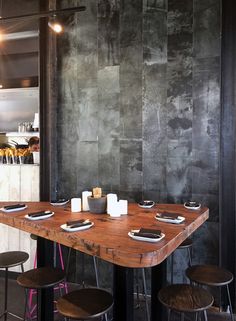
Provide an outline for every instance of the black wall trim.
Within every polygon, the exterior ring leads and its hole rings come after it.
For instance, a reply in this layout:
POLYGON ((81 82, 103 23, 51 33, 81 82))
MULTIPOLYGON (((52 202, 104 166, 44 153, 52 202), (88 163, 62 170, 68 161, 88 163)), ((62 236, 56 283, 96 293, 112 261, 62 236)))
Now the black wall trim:
MULTIPOLYGON (((236 4, 235 0, 224 0, 222 3, 222 78, 221 92, 222 102, 221 127, 221 166, 220 199, 220 265, 230 270, 235 276, 236 268, 235 259, 236 241, 235 236, 236 232, 235 223, 235 212, 236 208, 235 203, 236 199, 235 190, 236 159, 235 155, 236 129, 236 113, 235 106, 236 90, 235 86, 236 78, 236 66, 235 62, 236 52, 236 19, 235 15, 236 9, 236 4)), ((235 307, 236 306, 235 297, 235 281, 231 287, 232 299, 235 307)))
MULTIPOLYGON (((39 74, 40 104, 40 201, 48 201, 50 197, 50 167, 49 136, 49 132, 48 125, 49 121, 48 117, 49 113, 48 94, 48 69, 47 71, 48 63, 48 18, 41 18, 39 22, 39 57, 40 67, 39 74)), ((40 0, 40 10, 44 11, 48 10, 48 0, 40 0)))

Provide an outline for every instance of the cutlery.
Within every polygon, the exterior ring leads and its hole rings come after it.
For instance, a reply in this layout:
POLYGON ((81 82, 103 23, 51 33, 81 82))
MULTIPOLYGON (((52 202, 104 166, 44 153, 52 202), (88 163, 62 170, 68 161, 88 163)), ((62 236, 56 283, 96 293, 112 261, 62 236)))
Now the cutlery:
POLYGON ((53 213, 50 211, 38 211, 40 212, 28 213, 28 217, 36 217, 45 216, 53 213))
POLYGON ((6 210, 8 210, 21 208, 25 207, 25 204, 15 204, 13 205, 9 205, 2 207, 6 210))
POLYGON ((88 218, 87 220, 83 220, 69 221, 66 223, 67 227, 71 228, 75 228, 83 226, 91 225, 91 222, 88 218))

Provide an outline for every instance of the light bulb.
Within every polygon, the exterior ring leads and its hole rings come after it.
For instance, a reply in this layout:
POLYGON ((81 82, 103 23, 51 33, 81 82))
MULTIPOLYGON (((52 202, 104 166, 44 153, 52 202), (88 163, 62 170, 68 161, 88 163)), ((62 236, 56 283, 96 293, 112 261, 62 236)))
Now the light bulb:
POLYGON ((48 24, 51 29, 55 32, 57 33, 61 33, 63 30, 62 25, 57 22, 49 22, 48 24))

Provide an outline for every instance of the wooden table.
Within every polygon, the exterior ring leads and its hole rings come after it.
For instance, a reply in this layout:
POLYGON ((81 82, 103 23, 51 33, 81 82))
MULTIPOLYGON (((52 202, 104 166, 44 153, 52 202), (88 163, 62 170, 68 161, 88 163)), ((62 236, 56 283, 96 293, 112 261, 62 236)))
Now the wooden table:
MULTIPOLYGON (((121 216, 120 218, 112 218, 106 214, 92 214, 88 212, 72 213, 69 206, 63 207, 54 207, 46 202, 29 202, 27 210, 11 213, 7 213, 0 212, 0 222, 27 232, 32 233, 38 236, 38 265, 53 264, 53 242, 57 242, 85 253, 96 256, 106 261, 113 263, 114 269, 114 321, 133 321, 133 268, 142 268, 151 267, 152 286, 151 293, 152 297, 151 304, 151 320, 156 321, 161 320, 160 315, 161 307, 157 299, 157 293, 162 285, 163 272, 165 267, 165 259, 188 237, 208 219, 209 211, 206 207, 196 211, 185 209, 183 205, 168 204, 157 204, 151 209, 143 209, 134 204, 129 204, 128 215, 121 216), (129 237, 128 232, 132 229, 139 229, 140 227, 160 229, 165 234, 165 238, 161 241, 157 243, 150 243, 134 240, 129 237), (94 226, 87 230, 72 233, 63 231, 59 226, 69 220, 81 219, 82 218, 87 218, 94 222, 94 226), (177 213, 186 218, 185 222, 181 224, 173 224, 160 222, 155 219, 155 213, 164 211, 171 213, 177 213), (45 210, 54 210, 55 215, 50 218, 43 220, 31 221, 25 218, 25 215, 30 212, 45 210)), ((52 296, 52 292, 46 290, 41 299, 41 311, 38 320, 53 320, 53 307, 48 305, 49 300, 52 296)), ((6 203, 0 202, 0 208, 10 203, 6 203)))

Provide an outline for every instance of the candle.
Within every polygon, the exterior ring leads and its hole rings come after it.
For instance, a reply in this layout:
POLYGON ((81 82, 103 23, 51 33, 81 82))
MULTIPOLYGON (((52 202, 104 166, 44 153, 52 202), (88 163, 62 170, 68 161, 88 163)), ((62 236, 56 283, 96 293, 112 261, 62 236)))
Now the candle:
POLYGON ((71 201, 71 212, 80 212, 81 210, 81 198, 72 198, 71 201))
POLYGON ((120 217, 121 216, 120 209, 118 205, 119 205, 117 201, 116 207, 115 205, 111 210, 110 208, 110 213, 109 213, 111 217, 120 217))
POLYGON ((119 200, 119 205, 120 213, 121 215, 125 215, 128 214, 128 201, 126 200, 119 200))
POLYGON ((87 197, 92 195, 92 192, 90 191, 83 191, 82 194, 82 207, 83 211, 89 211, 88 199, 89 198, 87 197))
POLYGON ((112 193, 108 194, 107 195, 107 213, 110 214, 110 213, 112 210, 112 209, 116 207, 117 203, 117 195, 112 193))

